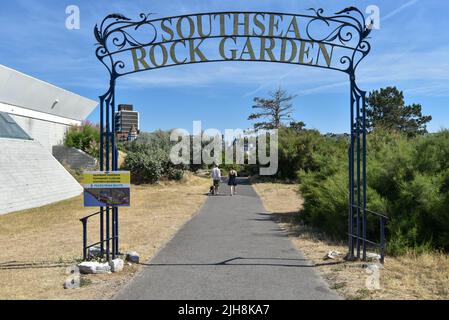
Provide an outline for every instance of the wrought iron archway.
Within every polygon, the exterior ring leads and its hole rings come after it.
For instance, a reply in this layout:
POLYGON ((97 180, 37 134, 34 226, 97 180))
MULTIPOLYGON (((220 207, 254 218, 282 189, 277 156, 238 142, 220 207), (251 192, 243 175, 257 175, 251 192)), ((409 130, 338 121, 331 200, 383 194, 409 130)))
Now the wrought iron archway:
MULTIPOLYGON (((109 14, 100 24, 95 26, 94 32, 97 42, 96 56, 107 69, 110 76, 109 88, 105 94, 100 97, 100 125, 101 129, 100 150, 100 171, 118 171, 118 157, 114 116, 116 111, 116 82, 120 77, 143 71, 185 64, 225 61, 240 61, 284 63, 310 66, 343 72, 349 76, 350 92, 350 126, 351 132, 348 167, 349 177, 349 206, 348 225, 349 259, 366 259, 367 245, 375 243, 367 240, 367 186, 366 178, 367 155, 366 104, 366 92, 360 89, 356 82, 356 70, 359 64, 370 52, 371 46, 367 40, 371 30, 362 12, 354 7, 349 7, 331 16, 326 16, 323 9, 310 9, 313 15, 266 12, 214 12, 155 19, 150 19, 151 15, 141 14, 139 20, 134 21, 120 14, 109 14), (220 55, 208 59, 198 46, 205 41, 220 41, 220 55), (222 52, 225 45, 235 43, 239 41, 246 41, 240 58, 231 51, 231 57, 222 52), (253 39, 260 40, 260 56, 256 57, 254 47, 250 44, 253 39), (184 48, 187 53, 181 62, 176 53, 177 48, 184 48), (273 50, 276 45, 280 45, 281 53, 279 58, 274 57, 273 50), (273 33, 283 27, 288 25, 285 33, 273 33), (235 20, 231 25, 226 25, 226 18, 235 20), (310 61, 311 53, 315 49, 315 61, 310 61), (287 47, 291 48, 289 60, 286 57, 287 47), (212 30, 215 22, 219 22, 219 28, 212 30), (210 26, 208 35, 204 32, 205 26, 210 26), (258 29, 249 30, 251 23, 258 29), (186 24, 190 32, 184 34, 186 24)), ((119 237, 118 208, 107 207, 100 210, 100 235, 101 251, 109 259, 111 254, 114 259, 119 252, 119 237)))

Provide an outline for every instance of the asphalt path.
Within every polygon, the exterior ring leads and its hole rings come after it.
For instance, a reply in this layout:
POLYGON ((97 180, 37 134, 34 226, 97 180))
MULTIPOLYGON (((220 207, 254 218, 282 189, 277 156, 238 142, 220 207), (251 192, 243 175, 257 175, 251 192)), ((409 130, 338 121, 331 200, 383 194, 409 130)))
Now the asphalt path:
POLYGON ((241 180, 235 196, 231 197, 227 186, 222 185, 222 195, 210 196, 197 215, 180 230, 177 234, 152 260, 145 264, 140 272, 114 297, 121 300, 295 300, 327 300, 340 299, 338 295, 331 291, 326 283, 318 274, 315 266, 296 250, 288 237, 266 212, 259 197, 246 180, 241 180))

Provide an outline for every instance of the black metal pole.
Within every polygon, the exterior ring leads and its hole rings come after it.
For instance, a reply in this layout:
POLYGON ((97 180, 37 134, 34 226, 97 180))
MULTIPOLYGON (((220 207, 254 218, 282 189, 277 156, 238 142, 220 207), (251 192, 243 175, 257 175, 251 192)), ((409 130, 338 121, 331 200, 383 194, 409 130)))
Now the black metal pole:
MULTIPOLYGON (((111 99, 110 95, 106 101, 107 102, 106 107, 106 171, 109 172, 110 170, 110 110, 109 106, 111 101, 111 99)), ((108 206, 106 209, 106 242, 107 260, 110 260, 110 209, 108 206)))
POLYGON ((82 220, 83 228, 83 261, 87 261, 87 220, 82 220))
MULTIPOLYGON (((111 139, 112 151, 111 149, 112 157, 112 171, 117 171, 117 160, 116 153, 117 155, 116 136, 115 110, 115 81, 111 85, 112 89, 111 106, 110 104, 111 110, 111 116, 112 126, 111 139)), ((115 259, 118 251, 117 246, 117 236, 118 238, 117 229, 117 208, 112 208, 112 255, 113 259, 115 259)))
POLYGON ((382 216, 380 219, 381 237, 381 263, 383 264, 385 261, 385 243, 386 245, 385 238, 385 220, 382 216))
MULTIPOLYGON (((100 171, 104 171, 104 101, 105 97, 103 96, 101 97, 100 98, 100 160, 100 171)), ((100 209, 100 240, 101 256, 103 259, 104 255, 104 209, 102 206, 100 209)))
POLYGON ((115 244, 115 249, 117 250, 116 254, 119 255, 120 251, 119 248, 119 239, 120 241, 119 232, 119 221, 118 217, 119 209, 117 208, 115 208, 115 237, 116 235, 115 244))
POLYGON ((366 260, 367 256, 367 248, 366 244, 367 234, 367 211, 366 213, 367 207, 367 143, 366 120, 366 94, 364 91, 362 94, 362 109, 363 141, 363 240, 364 238, 363 245, 363 260, 366 260))
POLYGON ((360 259, 361 257, 361 244, 360 240, 361 236, 361 214, 360 210, 361 204, 361 155, 360 132, 360 97, 358 95, 356 105, 357 109, 356 118, 356 124, 357 146, 357 203, 357 258, 360 259))
POLYGON ((350 84, 351 89, 350 96, 350 126, 351 124, 350 133, 350 141, 349 156, 348 160, 349 164, 349 236, 349 256, 351 260, 354 259, 354 225, 353 227, 354 219, 354 206, 354 181, 353 177, 354 167, 354 84, 352 78, 350 84))

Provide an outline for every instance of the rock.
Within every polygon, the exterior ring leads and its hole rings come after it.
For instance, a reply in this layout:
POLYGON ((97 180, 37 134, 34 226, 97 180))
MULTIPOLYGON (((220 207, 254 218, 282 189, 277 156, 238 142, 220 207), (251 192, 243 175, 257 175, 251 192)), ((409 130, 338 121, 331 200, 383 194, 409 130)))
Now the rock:
POLYGON ((77 275, 72 276, 68 278, 67 278, 64 284, 64 289, 75 289, 80 288, 81 279, 79 274, 77 275))
POLYGON ((379 254, 373 253, 367 253, 366 255, 367 261, 379 261, 381 260, 381 256, 379 254))
POLYGON ((84 262, 78 265, 79 269, 82 274, 100 274, 109 273, 111 272, 111 268, 108 263, 90 262, 84 262))
POLYGON ((97 258, 102 257, 101 252, 101 247, 99 246, 95 246, 90 248, 89 247, 88 254, 90 258, 97 258))
POLYGON ((84 262, 78 265, 80 272, 80 273, 85 274, 94 274, 96 270, 96 267, 97 263, 95 262, 84 262))
POLYGON ((121 259, 114 259, 116 260, 112 260, 109 265, 110 265, 111 269, 112 272, 115 273, 123 271, 124 267, 124 261, 121 259))
POLYGON ((376 264, 370 264, 372 265, 368 265, 366 269, 366 273, 369 275, 366 280, 365 284, 367 289, 371 291, 379 290, 381 289, 380 282, 380 270, 382 267, 376 264))
POLYGON ((140 255, 136 252, 127 252, 126 255, 126 260, 132 263, 140 264, 140 255))
POLYGON ((334 260, 341 256, 341 253, 336 251, 330 251, 324 258, 324 260, 334 260))
POLYGON ((80 271, 77 265, 73 265, 66 268, 66 274, 69 275, 79 275, 80 273, 80 271))

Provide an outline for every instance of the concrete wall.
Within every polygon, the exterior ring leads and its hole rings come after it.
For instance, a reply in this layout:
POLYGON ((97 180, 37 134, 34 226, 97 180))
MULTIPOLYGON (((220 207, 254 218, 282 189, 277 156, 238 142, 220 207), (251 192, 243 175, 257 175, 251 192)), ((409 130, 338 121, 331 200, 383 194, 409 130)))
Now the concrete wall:
POLYGON ((57 123, 41 120, 14 115, 10 115, 23 130, 31 137, 38 142, 43 146, 51 153, 53 146, 63 144, 64 138, 66 133, 70 126, 68 125, 57 123))
POLYGON ((83 190, 81 186, 64 168, 51 154, 48 150, 37 142, 31 141, 0 138, 0 215, 18 211, 42 206, 74 197, 80 195, 83 190))
POLYGON ((74 148, 70 148, 63 146, 53 146, 53 155, 60 163, 69 165, 73 169, 82 169, 92 171, 98 170, 98 161, 93 157, 80 150, 74 148))

